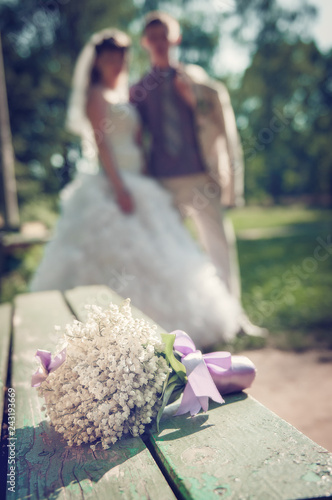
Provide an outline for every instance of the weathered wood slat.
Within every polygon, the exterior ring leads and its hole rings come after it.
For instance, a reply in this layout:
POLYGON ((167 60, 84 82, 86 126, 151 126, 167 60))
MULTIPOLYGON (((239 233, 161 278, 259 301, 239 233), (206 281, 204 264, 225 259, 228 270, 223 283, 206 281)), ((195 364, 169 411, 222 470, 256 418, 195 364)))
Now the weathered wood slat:
POLYGON ((159 435, 155 432, 150 432, 150 444, 167 471, 169 479, 178 490, 183 498, 202 500, 215 499, 218 495, 226 499, 277 500, 306 499, 332 497, 332 455, 243 392, 225 397, 226 404, 221 406, 210 404, 210 409, 206 414, 201 413, 192 418, 184 416, 178 417, 162 416, 159 435))
MULTIPOLYGON (((83 321, 87 316, 87 310, 84 306, 87 304, 94 304, 104 308, 108 306, 111 301, 118 306, 125 300, 119 295, 108 287, 101 285, 92 285, 88 286, 77 287, 68 291, 64 292, 64 294, 70 306, 78 317, 83 321)), ((132 303, 131 306, 133 317, 139 318, 143 318, 149 321, 150 324, 155 324, 157 327, 157 331, 162 332, 166 331, 140 310, 132 303)))
POLYGON ((153 498, 174 499, 173 493, 152 458, 141 439, 137 438, 124 439, 114 445, 111 449, 92 452, 87 446, 69 448, 59 434, 55 432, 41 410, 41 401, 38 397, 35 389, 30 387, 31 375, 35 369, 34 356, 37 348, 53 350, 59 336, 54 330, 54 325, 63 326, 72 320, 73 316, 60 292, 52 291, 18 295, 15 303, 12 379, 16 394, 16 492, 8 494, 8 498, 23 499, 34 499, 59 498, 74 499, 78 498, 115 499, 153 498))
MULTIPOLYGON (((155 432, 150 433, 149 448, 159 459, 179 498, 206 499, 220 497, 234 499, 278 499, 332 498, 332 455, 251 398, 242 393, 225 398, 227 404, 222 406, 212 405, 208 414, 200 414, 193 418, 163 416, 159 435, 155 432)), ((17 401, 16 492, 7 498, 159 498, 174 498, 173 493, 141 440, 132 438, 122 440, 107 451, 92 452, 88 447, 68 448, 48 423, 40 409, 41 403, 34 389, 30 388, 31 373, 34 369, 33 357, 37 348, 53 350, 58 336, 53 329, 55 324, 63 326, 73 318, 72 311, 82 321, 88 313, 83 304, 94 303, 106 308, 110 301, 119 304, 123 299, 106 287, 93 286, 76 288, 65 293, 70 310, 59 292, 45 292, 18 296, 15 300, 13 378, 17 401)), ((137 309, 133 308, 134 317, 146 317, 137 309)))
POLYGON ((3 415, 4 405, 4 389, 6 384, 9 356, 10 339, 11 329, 11 320, 12 306, 7 303, 0 305, 0 370, 0 431, 1 431, 3 415))

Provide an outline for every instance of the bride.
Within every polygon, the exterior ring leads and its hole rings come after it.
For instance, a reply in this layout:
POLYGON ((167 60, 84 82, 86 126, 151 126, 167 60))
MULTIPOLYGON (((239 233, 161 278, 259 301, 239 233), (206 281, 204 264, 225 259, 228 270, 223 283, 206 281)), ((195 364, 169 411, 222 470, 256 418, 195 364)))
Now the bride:
POLYGON ((218 341, 230 341, 239 331, 240 304, 229 293, 217 274, 214 267, 184 227, 179 214, 172 205, 170 194, 154 180, 144 175, 144 161, 140 144, 140 122, 135 109, 128 101, 127 68, 127 54, 130 40, 126 34, 116 29, 107 29, 93 35, 80 54, 74 72, 72 93, 68 111, 67 126, 73 132, 81 136, 84 161, 73 180, 61 192, 61 212, 52 240, 47 244, 42 261, 30 284, 30 291, 57 289, 64 290, 80 285, 101 284, 107 285, 124 297, 130 297, 134 304, 168 331, 179 329, 187 331, 198 347, 206 347, 218 341))

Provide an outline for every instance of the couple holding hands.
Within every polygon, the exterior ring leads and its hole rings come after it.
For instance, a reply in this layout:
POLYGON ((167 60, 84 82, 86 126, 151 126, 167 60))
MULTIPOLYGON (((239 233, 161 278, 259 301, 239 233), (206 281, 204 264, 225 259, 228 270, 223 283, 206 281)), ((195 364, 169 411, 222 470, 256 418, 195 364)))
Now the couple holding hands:
POLYGON ((130 297, 134 304, 168 331, 179 329, 187 331, 198 347, 205 348, 217 342, 230 341, 239 333, 260 336, 265 332, 250 323, 242 308, 234 235, 224 219, 221 206, 236 206, 243 202, 243 159, 234 115, 227 90, 222 84, 211 80, 202 68, 194 65, 183 66, 171 60, 172 47, 180 43, 180 26, 175 19, 163 12, 152 12, 146 15, 141 42, 150 57, 151 69, 140 81, 128 88, 128 53, 131 39, 123 32, 112 28, 94 34, 79 55, 74 71, 72 91, 67 116, 67 128, 81 137, 84 165, 61 193, 61 213, 52 239, 46 247, 43 258, 30 284, 30 291, 56 289, 63 290, 81 285, 106 284, 125 297, 130 297), (183 225, 183 216, 189 216, 194 222, 203 250, 183 225))

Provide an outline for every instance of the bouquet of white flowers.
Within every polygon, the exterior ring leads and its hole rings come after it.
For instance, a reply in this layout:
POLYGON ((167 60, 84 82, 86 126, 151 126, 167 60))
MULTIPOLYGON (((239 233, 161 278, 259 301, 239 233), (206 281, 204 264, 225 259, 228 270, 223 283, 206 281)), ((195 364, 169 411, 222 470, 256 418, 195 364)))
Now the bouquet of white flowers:
POLYGON ((227 378, 230 366, 231 353, 215 353, 210 365, 196 348, 188 335, 181 331, 159 335, 155 326, 142 319, 134 319, 131 313, 130 300, 126 299, 120 307, 112 304, 104 310, 94 305, 90 306, 86 323, 75 320, 67 326, 58 353, 52 360, 51 352, 38 350, 36 356, 41 365, 32 378, 32 386, 38 388, 38 394, 45 399, 44 409, 56 430, 64 436, 70 446, 89 442, 92 450, 100 443, 103 448, 107 448, 127 433, 137 437, 144 432, 147 425, 156 420, 158 425, 163 410, 167 404, 177 399, 184 392, 182 409, 178 414, 190 411, 193 415, 202 408, 207 410, 208 396, 220 403, 224 402, 212 379, 216 369, 227 378), (202 385, 197 380, 197 375, 202 377, 202 385), (214 360, 221 354, 219 363, 214 360))

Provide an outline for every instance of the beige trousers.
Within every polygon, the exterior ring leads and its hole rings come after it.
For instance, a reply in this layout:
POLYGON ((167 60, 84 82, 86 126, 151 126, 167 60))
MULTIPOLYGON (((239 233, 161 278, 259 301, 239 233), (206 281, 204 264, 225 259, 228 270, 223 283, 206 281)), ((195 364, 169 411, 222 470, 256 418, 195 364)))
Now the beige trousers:
POLYGON ((220 204, 220 186, 210 177, 206 173, 159 179, 161 183, 173 196, 174 204, 178 209, 183 217, 189 216, 194 221, 200 241, 214 264, 220 277, 227 286, 230 292, 239 299, 241 294, 240 275, 237 255, 235 234, 233 228, 232 222, 227 218, 225 218, 220 204))

